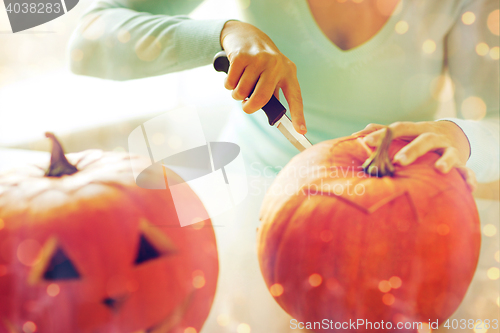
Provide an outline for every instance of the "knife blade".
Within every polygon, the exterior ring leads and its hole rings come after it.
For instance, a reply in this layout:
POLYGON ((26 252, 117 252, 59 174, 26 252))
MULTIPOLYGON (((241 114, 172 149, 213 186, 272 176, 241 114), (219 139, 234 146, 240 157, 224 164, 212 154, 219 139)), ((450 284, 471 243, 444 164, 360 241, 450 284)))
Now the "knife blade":
MULTIPOLYGON (((303 135, 296 131, 290 119, 286 114, 286 108, 281 104, 277 98, 273 95, 266 105, 261 108, 265 113, 271 126, 276 127, 286 138, 290 143, 300 151, 302 151, 312 146, 311 142, 303 135)), ((225 51, 221 51, 214 56, 213 65, 216 71, 228 73, 230 64, 225 51)))

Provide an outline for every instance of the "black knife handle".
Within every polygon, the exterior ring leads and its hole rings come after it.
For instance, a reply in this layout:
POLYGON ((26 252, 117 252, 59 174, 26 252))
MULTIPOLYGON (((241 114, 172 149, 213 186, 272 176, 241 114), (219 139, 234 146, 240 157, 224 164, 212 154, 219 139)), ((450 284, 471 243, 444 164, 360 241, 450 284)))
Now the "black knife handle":
MULTIPOLYGON (((262 107, 268 119, 270 125, 273 126, 286 112, 286 108, 281 104, 277 98, 273 95, 266 105, 262 107)), ((228 73, 230 63, 226 55, 225 51, 221 51, 214 56, 213 65, 216 71, 228 73)), ((253 88, 251 92, 248 98, 253 92, 253 88)))

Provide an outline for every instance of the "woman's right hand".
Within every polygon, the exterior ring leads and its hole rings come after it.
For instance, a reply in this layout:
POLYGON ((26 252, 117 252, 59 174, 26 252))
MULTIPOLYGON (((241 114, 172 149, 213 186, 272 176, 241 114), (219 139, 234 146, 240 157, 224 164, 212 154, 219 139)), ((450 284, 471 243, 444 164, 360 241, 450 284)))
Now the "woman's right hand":
POLYGON ((251 24, 238 21, 227 21, 221 33, 221 45, 226 52, 231 65, 225 81, 225 89, 233 90, 232 95, 234 99, 243 101, 243 110, 247 113, 253 113, 260 109, 269 101, 273 94, 278 98, 280 88, 289 104, 293 124, 298 133, 305 134, 307 130, 305 124, 302 99, 300 88, 297 78, 295 64, 282 54, 270 38, 263 32, 251 24), (247 99, 251 92, 253 94, 247 99))

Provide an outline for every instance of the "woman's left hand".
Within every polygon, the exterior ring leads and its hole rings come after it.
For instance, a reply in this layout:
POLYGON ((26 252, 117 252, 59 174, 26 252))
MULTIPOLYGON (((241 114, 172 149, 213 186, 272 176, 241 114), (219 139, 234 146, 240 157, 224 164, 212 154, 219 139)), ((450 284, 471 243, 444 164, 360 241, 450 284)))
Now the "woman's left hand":
MULTIPOLYGON (((426 121, 422 122, 396 122, 388 126, 392 130, 394 139, 396 137, 407 140, 412 141, 394 155, 393 162, 402 166, 411 164, 419 157, 430 151, 435 151, 441 155, 434 165, 437 170, 442 173, 447 173, 455 166, 468 185, 470 190, 474 191, 477 186, 476 178, 473 171, 465 166, 470 153, 470 148, 468 140, 466 136, 458 125, 450 121, 426 121)), ((384 130, 387 126, 376 124, 369 124, 362 130, 352 135, 365 135, 364 140, 366 144, 373 147, 377 147, 381 142, 384 134, 384 130)))

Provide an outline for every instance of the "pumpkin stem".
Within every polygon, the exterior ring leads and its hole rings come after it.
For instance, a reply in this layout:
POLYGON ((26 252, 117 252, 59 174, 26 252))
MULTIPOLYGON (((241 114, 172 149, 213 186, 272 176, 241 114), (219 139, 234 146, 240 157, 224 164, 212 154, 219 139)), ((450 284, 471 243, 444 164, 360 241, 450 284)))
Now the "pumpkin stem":
POLYGON ((60 177, 64 175, 70 175, 75 173, 79 170, 75 166, 69 163, 64 154, 64 151, 60 143, 53 133, 48 132, 44 134, 47 138, 51 139, 52 143, 52 147, 50 165, 45 174, 46 177, 60 177))
POLYGON ((392 176, 395 170, 395 169, 389 157, 389 149, 392 139, 392 132, 388 126, 385 131, 385 134, 381 144, 364 163, 362 166, 364 171, 370 175, 379 177, 388 176, 392 176))

